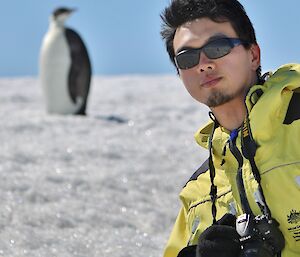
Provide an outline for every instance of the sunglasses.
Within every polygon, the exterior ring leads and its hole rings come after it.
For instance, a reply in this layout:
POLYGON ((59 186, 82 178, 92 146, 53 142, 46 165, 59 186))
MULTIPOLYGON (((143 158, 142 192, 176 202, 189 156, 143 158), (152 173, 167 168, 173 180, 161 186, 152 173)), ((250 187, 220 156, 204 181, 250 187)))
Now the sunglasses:
POLYGON ((186 70, 198 65, 200 59, 200 55, 202 50, 207 57, 207 58, 212 59, 217 59, 222 57, 230 53, 233 48, 241 44, 247 44, 247 42, 236 38, 219 38, 209 42, 203 46, 199 48, 193 48, 185 49, 177 53, 174 59, 176 64, 179 69, 186 70))

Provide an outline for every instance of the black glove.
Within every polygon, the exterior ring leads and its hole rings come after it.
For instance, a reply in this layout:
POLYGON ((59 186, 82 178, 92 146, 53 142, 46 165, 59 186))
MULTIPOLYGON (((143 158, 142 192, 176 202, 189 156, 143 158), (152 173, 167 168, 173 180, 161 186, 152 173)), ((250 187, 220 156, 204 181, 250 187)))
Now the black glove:
POLYGON ((178 253, 177 257, 196 257, 196 247, 198 246, 194 245, 191 245, 193 246, 188 246, 184 248, 178 253))
POLYGON ((217 223, 209 227, 200 235, 196 252, 196 257, 238 257, 241 249, 239 238, 241 237, 239 235, 236 231, 235 225, 236 217, 231 214, 225 214, 217 223))

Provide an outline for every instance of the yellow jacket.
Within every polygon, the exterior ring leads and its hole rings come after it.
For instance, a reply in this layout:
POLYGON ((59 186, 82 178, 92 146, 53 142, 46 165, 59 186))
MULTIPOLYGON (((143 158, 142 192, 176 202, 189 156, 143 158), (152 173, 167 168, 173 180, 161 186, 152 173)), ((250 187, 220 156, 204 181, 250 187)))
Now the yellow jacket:
MULTIPOLYGON (((261 175, 261 185, 268 205, 274 218, 280 223, 280 228, 285 238, 285 247, 282 253, 282 257, 300 257, 300 64, 288 64, 280 68, 262 85, 254 85, 247 94, 246 103, 249 114, 249 121, 253 137, 258 146, 255 156, 255 162, 261 175)), ((165 249, 164 257, 176 257, 179 251, 188 245, 197 244, 198 238, 205 228, 212 224, 212 205, 209 194, 211 185, 207 162, 206 161, 187 183, 180 194, 182 206, 165 249)), ((218 126, 212 138, 213 160, 216 171, 216 176, 214 182, 218 189, 216 202, 217 214, 217 219, 221 218, 227 212, 237 215, 243 214, 236 179, 238 163, 228 147, 229 132, 218 126)), ((260 202, 258 195, 257 183, 253 176, 249 162, 243 155, 243 182, 250 208, 255 215, 262 214, 256 201, 260 202)), ((197 143, 208 149, 208 141, 214 124, 211 122, 197 132, 195 136, 197 143)), ((240 130, 236 140, 236 144, 241 153, 241 131, 240 130)))

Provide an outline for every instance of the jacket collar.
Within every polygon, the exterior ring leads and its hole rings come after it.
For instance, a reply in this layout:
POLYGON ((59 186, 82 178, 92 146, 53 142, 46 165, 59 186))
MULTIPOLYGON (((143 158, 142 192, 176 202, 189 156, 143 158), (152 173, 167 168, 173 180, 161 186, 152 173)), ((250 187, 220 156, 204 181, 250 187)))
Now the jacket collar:
MULTIPOLYGON (((268 72, 268 77, 266 81, 263 85, 256 85, 252 86, 246 96, 245 101, 246 106, 249 114, 264 92, 268 91, 269 88, 273 88, 281 91, 283 88, 288 87, 292 90, 299 88, 299 84, 300 64, 287 64, 280 67, 274 74, 268 72)), ((196 132, 194 136, 197 143, 204 148, 208 149, 209 140, 213 127, 213 122, 211 121, 201 128, 196 132)), ((221 149, 227 141, 230 133, 229 131, 221 127, 216 129, 213 141, 215 146, 218 150, 218 145, 220 144, 221 149)))

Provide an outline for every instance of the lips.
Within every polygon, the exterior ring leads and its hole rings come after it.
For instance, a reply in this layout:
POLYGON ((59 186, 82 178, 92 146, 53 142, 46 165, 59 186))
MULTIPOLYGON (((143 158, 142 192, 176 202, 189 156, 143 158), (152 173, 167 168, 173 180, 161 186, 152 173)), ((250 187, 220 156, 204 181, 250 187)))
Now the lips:
POLYGON ((207 88, 215 86, 221 79, 221 77, 216 77, 214 78, 208 78, 204 79, 200 86, 203 87, 207 88))

